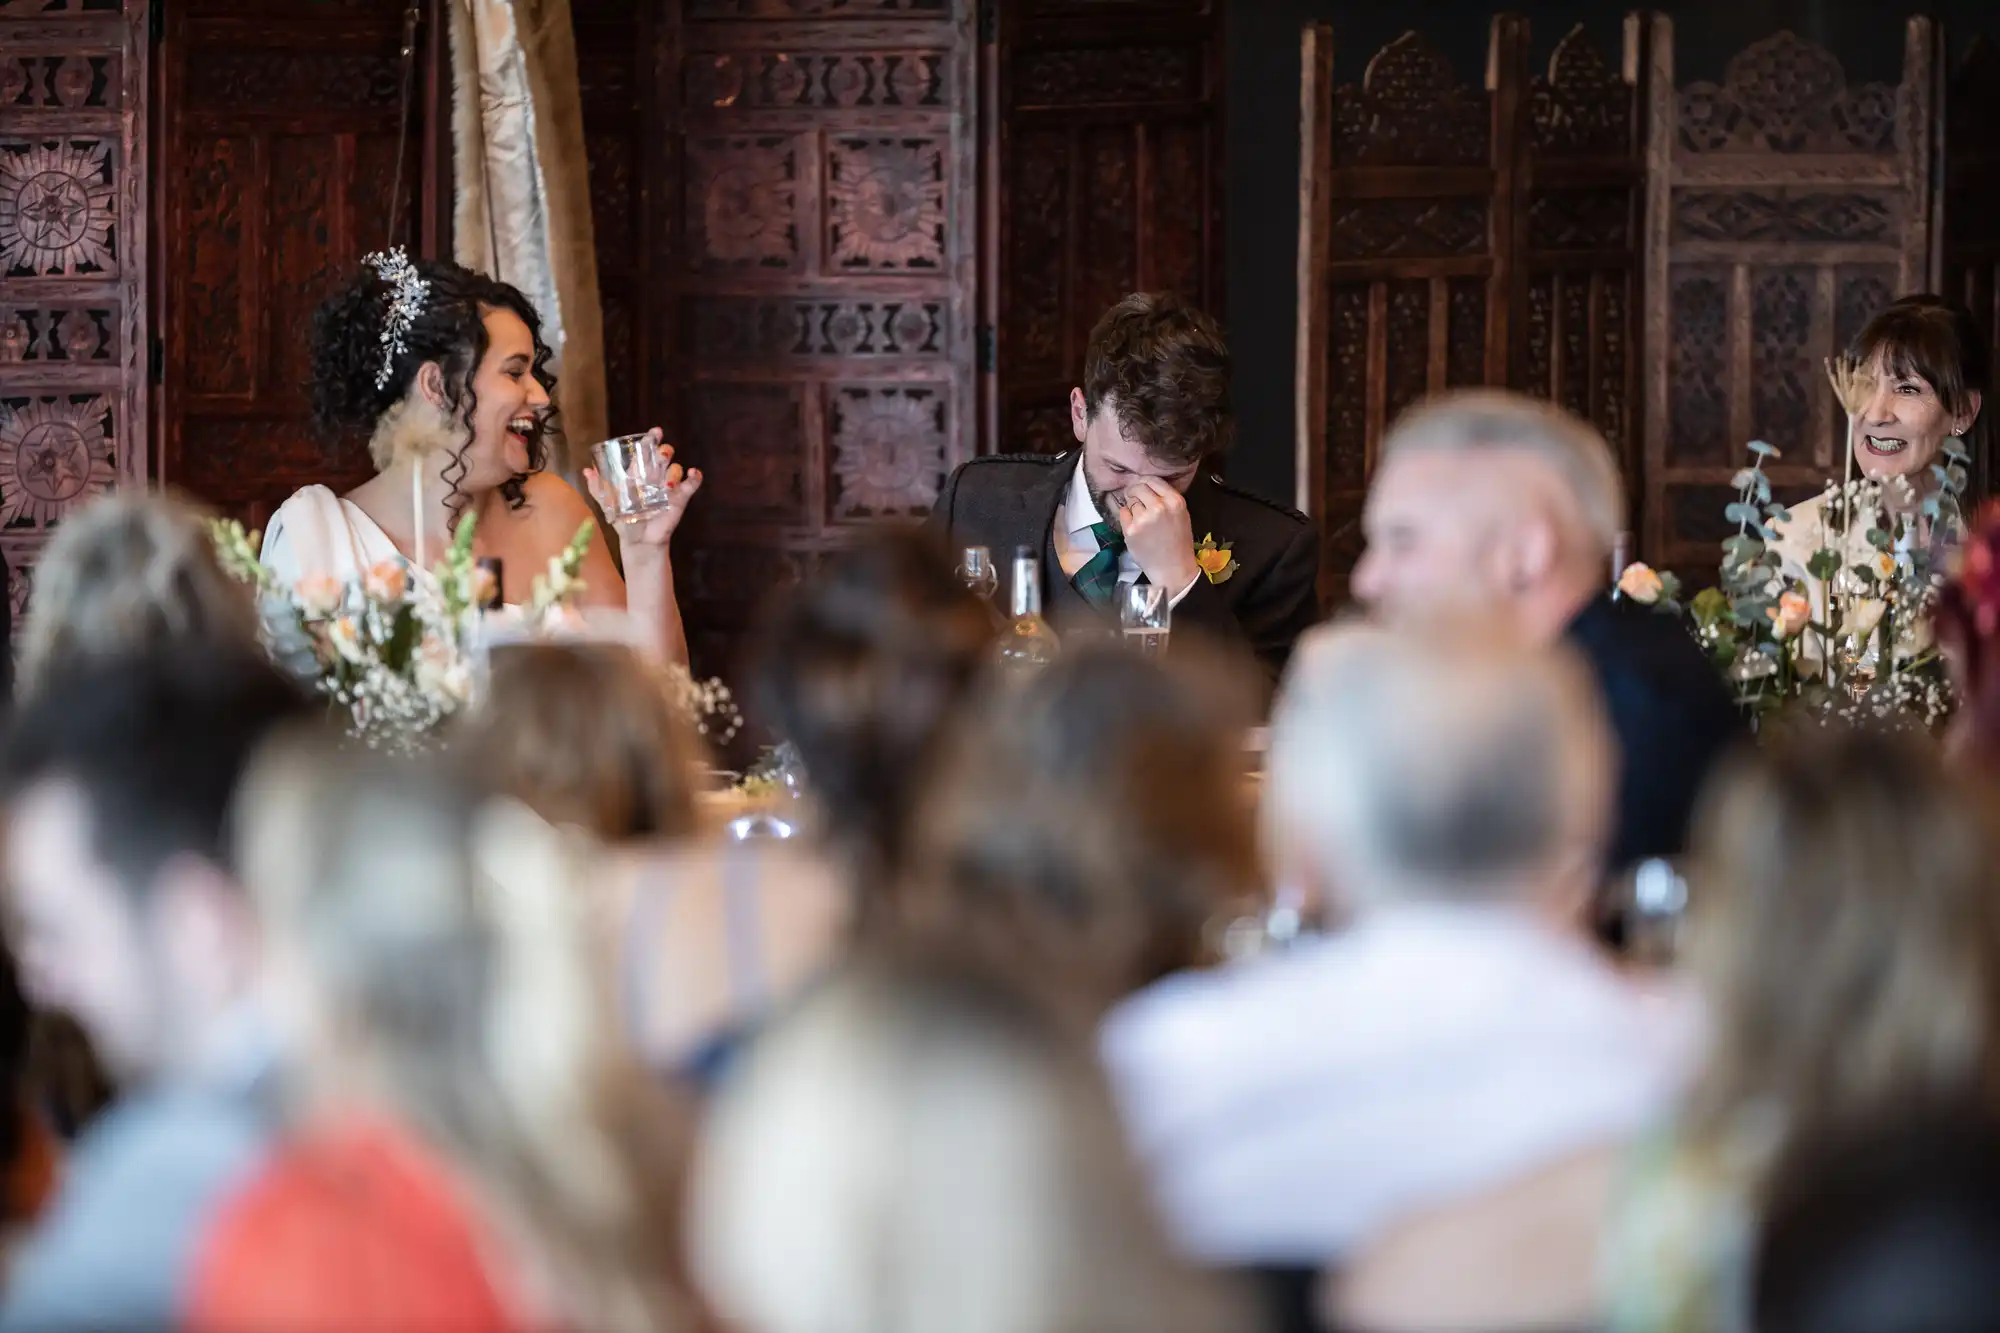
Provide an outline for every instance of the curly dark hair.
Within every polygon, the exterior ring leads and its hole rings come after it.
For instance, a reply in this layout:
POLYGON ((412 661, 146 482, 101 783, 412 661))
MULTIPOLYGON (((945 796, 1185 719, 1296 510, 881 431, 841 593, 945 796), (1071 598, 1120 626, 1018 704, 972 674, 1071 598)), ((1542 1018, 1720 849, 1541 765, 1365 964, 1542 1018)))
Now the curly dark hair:
MULTIPOLYGON (((428 296, 393 361, 389 380, 377 387, 383 352, 381 337, 392 288, 366 263, 346 285, 320 304, 314 316, 311 337, 310 389, 315 430, 330 441, 372 433, 383 415, 406 395, 422 364, 435 361, 442 370, 449 410, 466 426, 467 437, 446 468, 453 513, 462 510, 468 499, 458 486, 466 471, 477 401, 473 381, 490 344, 483 320, 489 310, 506 309, 520 317, 531 333, 535 350, 532 374, 553 397, 556 380, 547 368, 552 352, 542 338, 538 312, 519 289, 453 263, 421 259, 412 261, 419 276, 429 284, 428 296)), ((530 467, 499 487, 510 508, 524 505, 527 477, 546 465, 546 434, 556 415, 552 406, 527 440, 530 467)))
POLYGON ((1092 330, 1085 359, 1083 389, 1087 409, 1093 416, 1108 400, 1124 433, 1160 463, 1183 467, 1227 450, 1234 430, 1230 388, 1231 356, 1218 323, 1172 293, 1134 293, 1110 307, 1092 330))

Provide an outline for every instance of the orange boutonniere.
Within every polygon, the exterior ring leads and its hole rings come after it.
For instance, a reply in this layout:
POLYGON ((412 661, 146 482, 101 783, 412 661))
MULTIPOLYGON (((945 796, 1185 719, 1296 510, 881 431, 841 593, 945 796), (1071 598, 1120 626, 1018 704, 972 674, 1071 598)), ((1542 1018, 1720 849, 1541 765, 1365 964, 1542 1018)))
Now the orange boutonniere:
POLYGON ((1218 543, 1211 532, 1196 545, 1195 552, 1198 565, 1211 584, 1220 584, 1232 577, 1238 566, 1238 562, 1232 552, 1232 543, 1227 541, 1218 543))

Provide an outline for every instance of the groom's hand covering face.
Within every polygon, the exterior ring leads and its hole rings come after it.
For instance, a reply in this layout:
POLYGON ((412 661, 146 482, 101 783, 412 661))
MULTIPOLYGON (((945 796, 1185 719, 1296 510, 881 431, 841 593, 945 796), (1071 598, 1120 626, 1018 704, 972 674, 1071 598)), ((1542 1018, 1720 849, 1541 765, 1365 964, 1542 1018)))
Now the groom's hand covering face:
POLYGON ((1199 473, 1200 459, 1183 464, 1164 463, 1152 457, 1144 446, 1125 434, 1109 399, 1093 414, 1087 413, 1080 389, 1072 394, 1073 427, 1081 446, 1085 484, 1103 520, 1124 536, 1129 551, 1152 583, 1178 592, 1200 574, 1194 555, 1194 534, 1183 496, 1199 473))

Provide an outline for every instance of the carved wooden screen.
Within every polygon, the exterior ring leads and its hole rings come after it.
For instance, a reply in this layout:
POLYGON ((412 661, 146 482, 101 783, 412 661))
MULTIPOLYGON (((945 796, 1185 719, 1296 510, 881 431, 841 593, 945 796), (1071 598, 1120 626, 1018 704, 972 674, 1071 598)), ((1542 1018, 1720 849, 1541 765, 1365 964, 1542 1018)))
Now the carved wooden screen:
POLYGON ((1808 494, 1841 469, 1839 412, 1823 379, 1822 361, 1895 294, 1927 285, 1934 36, 1928 20, 1908 21, 1901 87, 1872 83, 1851 87, 1831 53, 1786 31, 1755 43, 1730 60, 1722 83, 1674 84, 1671 23, 1653 21, 1649 151, 1646 452, 1644 550, 1653 562, 1712 571, 1732 477, 1751 438, 1765 438, 1785 455, 1772 471, 1782 493, 1808 494))
POLYGON ((972 0, 686 0, 680 23, 661 34, 680 100, 673 266, 675 340, 652 354, 674 380, 680 409, 672 419, 690 454, 719 480, 692 512, 683 579, 695 648, 706 669, 721 669, 761 601, 870 523, 923 516, 951 467, 974 452, 973 339, 976 260, 974 34, 972 0))
POLYGON ((120 480, 140 480, 147 472, 145 156, 148 0, 0 0, 0 540, 11 574, 8 592, 17 621, 25 607, 32 568, 45 535, 67 509, 120 480))
POLYGON ((672 359, 663 342, 672 332, 672 309, 660 296, 674 233, 670 221, 675 199, 673 167, 678 155, 673 135, 661 132, 678 103, 675 89, 657 74, 661 6, 621 0, 571 0, 602 311, 608 424, 613 433, 629 433, 668 423, 672 359))
POLYGON ((1623 50, 1617 64, 1606 59, 1578 25, 1557 45, 1547 67, 1528 80, 1525 217, 1518 232, 1525 289, 1515 322, 1516 359, 1508 382, 1594 421, 1619 455, 1624 474, 1635 482, 1640 472, 1636 400, 1640 254, 1638 245, 1644 198, 1643 106, 1639 78, 1644 66, 1645 25, 1635 15, 1626 22, 1623 50))
MULTIPOLYGON (((1298 453, 1299 504, 1319 521, 1323 535, 1321 596, 1339 602, 1360 547, 1358 516, 1382 435, 1397 413, 1424 394, 1449 386, 1505 382, 1518 136, 1519 81, 1502 78, 1492 90, 1464 79, 1417 33, 1407 33, 1373 55, 1360 82, 1332 87, 1332 31, 1314 24, 1306 29, 1303 46, 1298 453)), ((1519 69, 1526 28, 1520 20, 1502 15, 1490 27, 1490 69, 1519 69)))
MULTIPOLYGON (((1964 302, 1987 333, 1990 344, 2000 329, 2000 127, 2000 47, 1980 35, 1952 68, 1947 82, 1943 163, 1941 292, 1964 302)), ((1988 416, 1985 456, 1975 460, 1976 484, 1981 493, 1992 494, 1996 477, 1995 440, 2000 438, 1988 416)))
POLYGON ((425 134, 413 123, 403 167, 401 213, 388 217, 397 163, 403 0, 349 0, 338 6, 301 4, 298 0, 170 0, 162 48, 159 225, 163 345, 162 478, 257 523, 299 485, 316 482, 344 490, 372 471, 362 446, 325 446, 308 427, 308 330, 313 309, 364 254, 393 242, 417 248, 425 134))
POLYGON ((988 449, 1059 452, 1072 446, 1067 394, 1080 380, 1088 332, 1107 306, 1134 290, 1172 290, 1222 316, 1220 6, 1212 0, 988 0, 998 4, 996 114, 985 128, 990 151, 998 155, 1000 181, 989 231, 998 243, 982 300, 985 324, 997 325, 997 377, 991 387, 988 449))

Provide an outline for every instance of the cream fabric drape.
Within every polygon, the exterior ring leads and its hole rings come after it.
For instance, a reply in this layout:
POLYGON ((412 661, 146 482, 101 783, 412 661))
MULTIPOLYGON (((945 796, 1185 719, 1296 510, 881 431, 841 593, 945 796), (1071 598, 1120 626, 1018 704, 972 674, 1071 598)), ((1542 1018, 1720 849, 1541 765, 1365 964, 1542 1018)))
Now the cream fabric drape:
POLYGON ((454 68, 455 250, 458 262, 519 287, 542 314, 544 336, 552 350, 563 438, 552 440, 551 468, 574 478, 589 446, 607 435, 603 334, 570 0, 448 0, 454 68))

